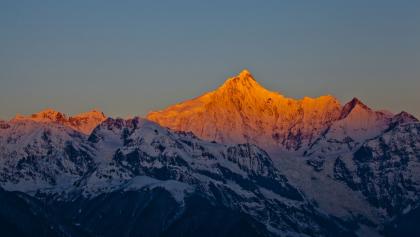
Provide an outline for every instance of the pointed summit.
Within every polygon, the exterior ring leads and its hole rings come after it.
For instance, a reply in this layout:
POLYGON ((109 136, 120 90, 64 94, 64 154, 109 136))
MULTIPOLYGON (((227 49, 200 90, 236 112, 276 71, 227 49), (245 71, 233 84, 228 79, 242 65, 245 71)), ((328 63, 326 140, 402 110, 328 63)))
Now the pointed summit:
POLYGON ((361 100, 356 97, 355 97, 347 104, 350 105, 352 107, 356 107, 354 106, 358 105, 366 109, 371 109, 366 105, 361 101, 361 100))
POLYGON ((249 79, 248 78, 255 80, 252 75, 250 71, 246 69, 242 70, 237 76, 237 77, 245 79, 249 79))
POLYGON ((419 122, 419 120, 414 116, 404 111, 401 112, 393 117, 392 119, 392 123, 396 124, 411 123, 415 122, 419 122))
POLYGON ((240 72, 240 73, 233 77, 229 78, 220 86, 216 92, 223 93, 233 94, 234 93, 238 93, 255 94, 259 92, 256 91, 260 91, 259 93, 269 93, 269 91, 263 87, 256 81, 251 73, 251 72, 246 69, 245 69, 240 72))
POLYGON ((360 100, 358 98, 354 97, 351 101, 344 105, 344 106, 341 113, 340 119, 342 119, 348 116, 354 109, 358 107, 362 109, 363 110, 371 111, 373 110, 366 105, 360 100))

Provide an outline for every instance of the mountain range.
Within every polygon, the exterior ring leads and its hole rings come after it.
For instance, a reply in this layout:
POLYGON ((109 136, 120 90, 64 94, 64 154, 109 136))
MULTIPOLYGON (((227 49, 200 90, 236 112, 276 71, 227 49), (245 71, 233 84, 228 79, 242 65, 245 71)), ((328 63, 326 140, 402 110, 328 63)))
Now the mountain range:
POLYGON ((110 118, 96 110, 69 117, 51 108, 29 116, 18 115, 9 121, 0 121, 0 195, 4 208, 0 209, 0 227, 8 236, 271 236, 415 236, 420 234, 420 228, 415 225, 420 208, 420 122, 406 111, 396 114, 373 110, 356 98, 343 105, 335 97, 328 95, 315 98, 292 99, 266 89, 257 82, 249 71, 244 70, 213 91, 155 112, 151 112, 144 118, 135 117, 130 119, 110 118))

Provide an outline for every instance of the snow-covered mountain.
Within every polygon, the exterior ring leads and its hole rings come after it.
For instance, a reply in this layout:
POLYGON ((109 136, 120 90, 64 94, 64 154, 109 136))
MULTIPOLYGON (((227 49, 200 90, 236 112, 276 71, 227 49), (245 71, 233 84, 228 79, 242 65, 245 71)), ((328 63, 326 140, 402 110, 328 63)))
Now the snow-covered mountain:
POLYGON ((164 110, 150 113, 147 120, 136 117, 132 119, 106 118, 102 112, 93 111, 70 117, 50 109, 28 116, 17 116, 9 121, 0 121, 0 201, 8 207, 0 209, 0 227, 12 235, 29 236, 37 235, 64 236, 292 236, 397 236, 401 233, 420 233, 417 222, 420 205, 420 122, 406 111, 395 115, 389 112, 375 111, 356 98, 343 106, 332 96, 295 100, 268 90, 259 85, 248 71, 244 70, 237 76, 229 79, 216 90, 194 99, 171 106, 164 110), (21 230, 26 225, 30 230, 21 230))
POLYGON ((85 135, 59 123, 53 123, 37 122, 30 120, 14 120, 4 124, 0 130, 0 181, 5 188, 9 187, 14 190, 20 190, 28 192, 35 192, 41 189, 50 187, 55 184, 60 184, 60 188, 64 189, 86 172, 94 164, 89 155, 89 150, 84 142, 87 139, 85 135), (87 149, 80 149, 83 147, 87 149))
POLYGON ((197 98, 176 104, 163 110, 149 113, 147 118, 158 123, 163 126, 179 131, 190 131, 202 139, 211 140, 230 144, 250 142, 266 149, 277 149, 277 148, 294 150, 312 142, 334 121, 339 118, 341 110, 340 103, 333 97, 328 95, 317 98, 306 97, 300 100, 288 98, 276 92, 272 92, 262 87, 253 77, 249 71, 245 70, 238 75, 229 79, 215 91, 209 92, 197 98))
POLYGON ((111 236, 117 233, 112 231, 102 232, 114 224, 99 219, 91 220, 88 216, 101 216, 106 215, 119 223, 123 221, 128 233, 135 228, 142 232, 150 230, 159 235, 166 233, 179 234, 189 230, 191 236, 199 234, 205 227, 209 219, 231 216, 233 222, 217 223, 223 231, 219 236, 227 236, 241 228, 248 231, 251 236, 297 235, 306 236, 351 236, 351 232, 342 223, 338 222, 308 202, 303 194, 293 187, 274 165, 266 152, 252 144, 226 145, 201 140, 190 133, 171 131, 147 120, 137 118, 126 120, 109 118, 94 129, 89 137, 71 128, 58 123, 48 123, 25 120, 9 122, 9 126, 1 130, 0 170, 2 170, 0 184, 7 191, 0 193, 10 197, 12 191, 20 191, 19 197, 38 207, 37 200, 50 203, 46 206, 53 217, 57 212, 56 224, 70 230, 93 235, 111 236), (165 214, 157 219, 158 226, 137 227, 136 221, 130 225, 130 220, 145 221, 147 213, 143 208, 149 208, 153 215, 161 212, 153 200, 159 200, 169 209, 163 209, 165 214), (125 213, 132 211, 138 205, 139 216, 134 217, 125 213), (191 222, 195 223, 196 230, 187 228, 191 222), (208 209, 206 213, 201 213, 202 208, 208 209), (60 222, 61 218, 73 220, 60 222), (116 207, 120 208, 119 213, 114 211, 116 207), (204 215, 204 220, 196 219, 204 215))
POLYGON ((420 202, 416 197, 419 191, 418 187, 420 174, 416 172, 418 160, 420 156, 417 127, 419 122, 415 117, 405 112, 395 115, 389 112, 375 111, 356 98, 343 106, 334 98, 330 96, 311 99, 293 100, 265 89, 259 85, 248 71, 243 71, 237 76, 229 79, 219 88, 200 97, 171 106, 164 110, 150 113, 148 118, 162 125, 178 131, 189 131, 206 140, 215 140, 223 143, 248 142, 258 145, 268 151, 276 167, 287 177, 291 184, 299 189, 325 211, 344 220, 357 223, 361 226, 357 233, 362 236, 381 235, 381 230, 386 223, 416 208, 420 202), (376 151, 373 155, 363 153, 366 149, 376 151), (391 153, 394 158, 388 162, 386 157, 391 153), (411 165, 402 166, 401 159, 411 165), (359 157, 364 157, 365 161, 361 162, 359 157))
POLYGON ((261 86, 254 78, 249 71, 245 70, 236 76, 228 79, 224 84, 214 91, 209 92, 199 97, 176 104, 161 111, 150 112, 147 116, 148 119, 156 122, 162 126, 178 131, 189 131, 201 138, 210 141, 214 140, 226 144, 231 144, 248 142, 255 144, 269 151, 276 151, 281 150, 288 151, 299 150, 313 155, 320 148, 327 148, 330 155, 336 149, 341 149, 343 142, 349 146, 354 146, 381 134, 392 122, 393 114, 388 112, 375 111, 364 104, 356 97, 342 107, 337 99, 331 96, 323 96, 316 98, 305 97, 300 100, 288 98, 278 93, 269 91, 261 86), (325 143, 328 145, 315 147, 321 143, 325 143))
POLYGON ((370 203, 376 207, 384 208, 390 216, 404 214, 415 208, 420 206, 420 123, 416 121, 398 124, 379 136, 367 141, 354 153, 352 157, 342 157, 336 159, 334 165, 334 176, 338 179, 347 184, 352 189, 362 192, 370 203))
POLYGON ((418 170, 420 158, 420 138, 418 130, 420 124, 417 119, 407 113, 403 112, 392 117, 378 113, 372 115, 372 119, 366 121, 376 121, 370 125, 376 132, 362 132, 363 125, 348 130, 348 127, 342 127, 348 136, 332 136, 337 133, 326 132, 303 155, 294 153, 286 155, 282 151, 270 154, 280 170, 294 186, 313 199, 323 210, 344 220, 353 220, 368 226, 362 227, 366 231, 360 232, 361 236, 380 235, 384 225, 393 220, 399 223, 398 219, 410 214, 420 203, 418 197, 420 193, 420 176, 418 170), (362 134, 365 138, 354 139, 362 134), (383 125, 386 120, 388 126, 383 125))
POLYGON ((384 131, 390 127, 392 123, 398 122, 397 116, 394 117, 392 114, 375 111, 364 104, 356 98, 354 98, 342 108, 341 116, 335 121, 311 144, 309 148, 305 150, 305 155, 320 158, 327 156, 336 155, 352 151, 367 140, 375 137, 381 135, 384 131))

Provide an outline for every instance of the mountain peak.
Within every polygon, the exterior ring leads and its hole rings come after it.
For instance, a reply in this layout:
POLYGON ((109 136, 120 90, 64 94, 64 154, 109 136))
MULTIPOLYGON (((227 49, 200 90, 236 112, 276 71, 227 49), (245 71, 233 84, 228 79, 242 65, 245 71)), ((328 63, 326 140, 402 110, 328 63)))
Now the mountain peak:
POLYGON ((252 74, 247 69, 243 69, 240 73, 233 77, 228 78, 224 83, 223 85, 219 87, 219 91, 226 92, 230 94, 236 92, 249 92, 250 90, 261 89, 267 90, 261 86, 254 78, 252 74))
POLYGON ((419 122, 419 120, 417 118, 410 114, 404 111, 401 112, 393 117, 392 120, 393 123, 399 124, 406 123, 419 122))
POLYGON ((245 79, 249 78, 254 79, 250 71, 246 69, 243 69, 237 76, 237 77, 245 79))
POLYGON ((305 142, 309 142, 315 137, 340 115, 341 107, 338 101, 333 96, 324 96, 317 98, 306 98, 301 100, 288 98, 279 93, 268 90, 259 84, 248 70, 243 70, 237 75, 226 80, 224 84, 214 91, 209 92, 199 97, 176 104, 160 111, 150 112, 146 117, 162 126, 178 131, 192 132, 197 136, 206 140, 213 140, 224 143, 253 143, 265 148, 284 147, 292 149, 298 148, 305 142))
POLYGON ((359 105, 367 107, 359 98, 355 97, 353 97, 353 99, 347 104, 350 104, 354 106, 357 105, 359 105))
POLYGON ((359 99, 355 97, 351 100, 351 101, 344 105, 344 106, 341 113, 340 119, 342 119, 346 117, 357 107, 358 107, 364 110, 371 111, 373 110, 366 105, 359 99))

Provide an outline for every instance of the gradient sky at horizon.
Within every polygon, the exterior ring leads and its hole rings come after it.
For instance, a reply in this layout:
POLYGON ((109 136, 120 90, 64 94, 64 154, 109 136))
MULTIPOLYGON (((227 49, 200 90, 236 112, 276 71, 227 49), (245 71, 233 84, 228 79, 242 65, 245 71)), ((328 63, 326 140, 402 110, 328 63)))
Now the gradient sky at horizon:
POLYGON ((357 0, 353 1, 246 1, 93 1, 16 1, 2 0, 0 6, 0 118, 9 120, 15 113, 30 114, 46 108, 52 108, 70 115, 98 107, 109 116, 121 116, 146 115, 147 111, 160 109, 183 100, 195 97, 220 85, 227 78, 247 67, 261 84, 269 89, 294 98, 332 94, 344 103, 356 96, 372 108, 390 110, 396 113, 404 109, 420 118, 420 1, 357 0))

